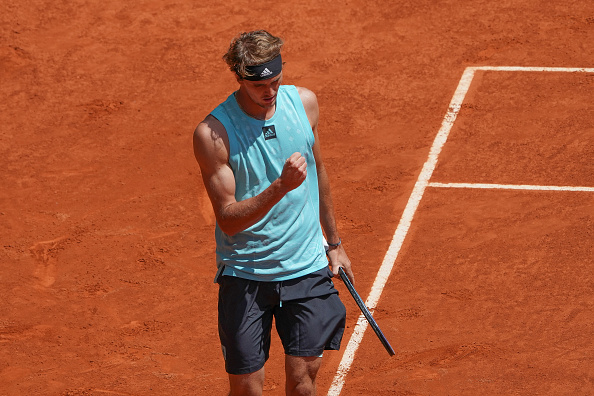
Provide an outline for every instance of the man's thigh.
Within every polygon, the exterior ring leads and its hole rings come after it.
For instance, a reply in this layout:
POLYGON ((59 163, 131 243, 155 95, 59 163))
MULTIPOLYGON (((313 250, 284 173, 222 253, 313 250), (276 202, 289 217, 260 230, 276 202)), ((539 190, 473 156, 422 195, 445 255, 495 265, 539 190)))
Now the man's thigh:
POLYGON ((282 305, 276 308, 274 312, 277 330, 287 355, 296 356, 321 356, 324 350, 338 350, 343 336, 346 318, 346 310, 331 282, 331 273, 322 271, 320 276, 328 279, 306 279, 303 284, 294 286, 307 289, 310 283, 330 282, 329 289, 329 294, 306 298, 301 298, 287 301, 283 300, 282 305))
POLYGON ((218 307, 219 321, 219 335, 222 347, 226 370, 229 374, 238 375, 248 374, 260 370, 268 359, 270 346, 273 313, 276 293, 271 284, 257 282, 230 276, 222 276, 219 280, 219 303, 218 307))

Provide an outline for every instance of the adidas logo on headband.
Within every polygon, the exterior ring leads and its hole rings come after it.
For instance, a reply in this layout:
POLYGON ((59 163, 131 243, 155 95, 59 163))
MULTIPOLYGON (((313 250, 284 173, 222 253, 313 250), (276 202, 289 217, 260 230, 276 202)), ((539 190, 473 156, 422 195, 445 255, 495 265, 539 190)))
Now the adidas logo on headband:
POLYGON ((261 72, 260 77, 265 77, 270 75, 273 74, 268 68, 266 68, 261 72))

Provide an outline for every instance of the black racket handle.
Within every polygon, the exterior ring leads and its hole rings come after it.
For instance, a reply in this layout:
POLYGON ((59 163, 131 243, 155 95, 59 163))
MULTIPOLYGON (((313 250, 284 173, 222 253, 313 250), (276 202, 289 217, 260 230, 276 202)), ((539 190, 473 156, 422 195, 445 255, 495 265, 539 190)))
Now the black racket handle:
POLYGON ((395 354, 394 350, 381 330, 372 315, 348 278, 348 277, 341 266, 339 269, 339 274, 342 280, 345 284, 350 293, 370 325, 390 356, 394 356, 395 354))

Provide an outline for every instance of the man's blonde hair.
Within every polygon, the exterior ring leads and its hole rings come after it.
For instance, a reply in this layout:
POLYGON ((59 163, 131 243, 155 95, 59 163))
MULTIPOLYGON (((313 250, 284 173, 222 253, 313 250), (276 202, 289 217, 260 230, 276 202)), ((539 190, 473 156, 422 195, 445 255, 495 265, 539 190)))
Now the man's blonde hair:
POLYGON ((284 41, 280 38, 272 35, 264 30, 256 30, 258 31, 245 32, 240 34, 233 39, 226 54, 223 57, 229 68, 241 78, 252 76, 246 69, 247 66, 253 66, 268 62, 279 55, 284 41))

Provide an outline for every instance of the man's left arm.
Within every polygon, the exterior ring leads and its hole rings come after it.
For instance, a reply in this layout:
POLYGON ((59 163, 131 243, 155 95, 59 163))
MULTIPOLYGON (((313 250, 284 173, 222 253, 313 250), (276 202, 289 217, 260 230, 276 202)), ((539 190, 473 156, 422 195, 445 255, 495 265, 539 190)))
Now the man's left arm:
POLYGON ((326 239, 330 246, 327 252, 334 276, 338 276, 339 267, 342 267, 353 284, 354 284, 354 276, 351 267, 351 263, 342 244, 337 228, 329 180, 322 157, 318 134, 319 108, 316 96, 313 92, 305 88, 298 87, 298 91, 305 108, 306 112, 312 128, 315 140, 313 147, 313 153, 316 164, 319 191, 320 205, 320 220, 326 239))

